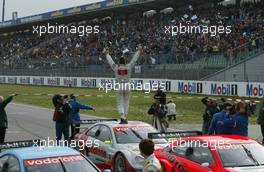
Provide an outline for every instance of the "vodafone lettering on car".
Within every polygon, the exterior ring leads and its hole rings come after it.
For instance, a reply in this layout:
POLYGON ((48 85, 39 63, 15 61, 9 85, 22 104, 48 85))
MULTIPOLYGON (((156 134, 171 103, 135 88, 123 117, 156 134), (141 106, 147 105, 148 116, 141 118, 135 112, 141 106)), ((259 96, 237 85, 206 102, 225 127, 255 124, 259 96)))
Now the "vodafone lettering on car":
POLYGON ((55 164, 60 163, 60 161, 64 163, 71 162, 82 161, 86 159, 83 156, 79 155, 76 156, 67 156, 59 157, 45 158, 41 159, 25 160, 24 163, 25 167, 32 166, 38 166, 51 164, 55 164))

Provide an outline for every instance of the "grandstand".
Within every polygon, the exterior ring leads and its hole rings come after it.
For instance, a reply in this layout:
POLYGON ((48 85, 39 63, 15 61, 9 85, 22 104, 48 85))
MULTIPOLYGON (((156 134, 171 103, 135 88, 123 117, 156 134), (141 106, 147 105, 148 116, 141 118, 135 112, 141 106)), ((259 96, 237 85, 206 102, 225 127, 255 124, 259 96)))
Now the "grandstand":
POLYGON ((138 63, 132 75, 137 78, 153 78, 199 80, 213 77, 214 73, 234 66, 246 60, 264 53, 264 22, 263 1, 224 5, 221 1, 204 0, 199 2, 194 0, 183 1, 167 0, 134 0, 114 1, 108 0, 102 2, 31 16, 5 22, 0 25, 0 75, 22 75, 100 77, 112 77, 113 75, 102 54, 102 50, 105 46, 109 46, 113 56, 117 59, 126 47, 133 53, 137 44, 142 44, 145 50, 143 56, 138 63), (176 25, 180 23, 198 25, 206 24, 215 25, 229 25, 233 28, 231 34, 218 34, 214 37, 202 34, 168 35, 164 32, 164 25, 176 25), (100 26, 100 33, 86 36, 80 36, 76 34, 45 34, 41 36, 32 33, 32 27, 44 25, 48 23, 55 25, 63 24, 68 26, 77 25, 83 25, 100 26))

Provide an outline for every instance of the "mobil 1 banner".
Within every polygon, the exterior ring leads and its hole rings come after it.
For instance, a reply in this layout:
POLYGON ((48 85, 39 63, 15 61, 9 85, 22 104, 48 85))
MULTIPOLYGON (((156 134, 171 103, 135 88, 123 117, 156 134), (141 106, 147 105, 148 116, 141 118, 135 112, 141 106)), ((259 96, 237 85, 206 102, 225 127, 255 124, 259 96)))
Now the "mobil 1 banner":
POLYGON ((258 97, 260 98, 264 96, 264 83, 244 83, 243 86, 242 90, 241 88, 243 95, 240 96, 253 97, 258 97))
POLYGON ((74 87, 78 86, 77 85, 77 78, 63 78, 63 86, 74 87))
POLYGON ((174 81, 173 84, 173 91, 179 93, 198 94, 203 94, 204 87, 204 83, 203 82, 195 81, 183 81, 179 80, 181 81, 174 81))
POLYGON ((96 79, 90 78, 79 78, 79 80, 77 84, 78 86, 83 87, 95 88, 97 86, 97 82, 96 79))
POLYGON ((19 83, 22 84, 29 85, 30 83, 30 77, 23 77, 23 76, 19 78, 19 83))
POLYGON ((6 83, 6 77, 4 76, 0 76, 0 83, 6 83))
POLYGON ((35 85, 44 85, 44 77, 32 77, 32 84, 35 85))
POLYGON ((239 96, 238 89, 239 91, 239 84, 235 82, 234 83, 230 82, 207 82, 206 85, 206 89, 207 91, 203 93, 207 95, 227 96, 239 96))
POLYGON ((143 82, 143 88, 144 90, 153 91, 157 91, 158 89, 168 92, 172 91, 171 89, 172 85, 172 81, 170 80, 166 80, 152 79, 154 80, 150 79, 144 79, 143 82))
POLYGON ((8 77, 7 78, 7 83, 12 84, 17 84, 18 82, 17 83, 18 79, 16 76, 10 76, 8 77))
POLYGON ((46 85, 53 86, 61 86, 60 83, 60 78, 53 77, 50 77, 46 78, 46 85))

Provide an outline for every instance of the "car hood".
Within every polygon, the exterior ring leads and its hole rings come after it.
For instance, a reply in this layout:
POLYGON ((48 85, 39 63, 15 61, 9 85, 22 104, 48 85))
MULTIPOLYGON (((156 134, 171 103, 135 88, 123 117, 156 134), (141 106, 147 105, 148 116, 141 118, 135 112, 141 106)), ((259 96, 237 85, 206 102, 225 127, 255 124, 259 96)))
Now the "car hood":
POLYGON ((236 172, 264 172, 264 166, 254 166, 252 167, 241 167, 227 168, 229 170, 236 172))

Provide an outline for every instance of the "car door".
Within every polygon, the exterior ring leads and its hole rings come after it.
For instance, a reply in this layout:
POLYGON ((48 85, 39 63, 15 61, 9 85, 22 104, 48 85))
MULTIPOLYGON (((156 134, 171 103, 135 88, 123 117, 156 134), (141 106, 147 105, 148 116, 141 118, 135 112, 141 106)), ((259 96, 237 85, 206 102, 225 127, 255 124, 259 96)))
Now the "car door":
POLYGON ((110 128, 104 125, 97 125, 90 129, 86 134, 87 135, 89 139, 91 139, 93 143, 92 146, 87 147, 86 154, 87 157, 96 164, 105 164, 109 159, 110 158, 108 153, 107 152, 111 146, 112 145, 108 143, 113 141, 110 128))
POLYGON ((85 134, 82 139, 86 142, 85 145, 86 145, 85 148, 84 153, 93 163, 97 164, 99 162, 96 162, 95 148, 101 146, 95 143, 97 143, 98 142, 95 135, 96 135, 96 132, 100 129, 101 125, 98 125, 94 126, 88 130, 85 134), (88 142, 93 143, 88 145, 86 143, 88 142))
POLYGON ((111 156, 111 152, 113 152, 112 143, 113 143, 113 139, 111 131, 109 127, 104 125, 102 125, 99 130, 99 133, 96 133, 96 138, 98 141, 98 145, 100 145, 96 148, 99 150, 98 162, 99 160, 101 163, 102 164, 108 164, 112 157, 111 156))
POLYGON ((206 172, 210 171, 210 166, 215 163, 214 162, 213 156, 209 148, 205 145, 198 141, 194 141, 190 142, 184 142, 179 145, 178 146, 173 148, 172 150, 176 155, 180 163, 180 167, 179 165, 175 167, 174 168, 175 171, 179 171, 180 172, 183 167, 185 171, 206 172))

